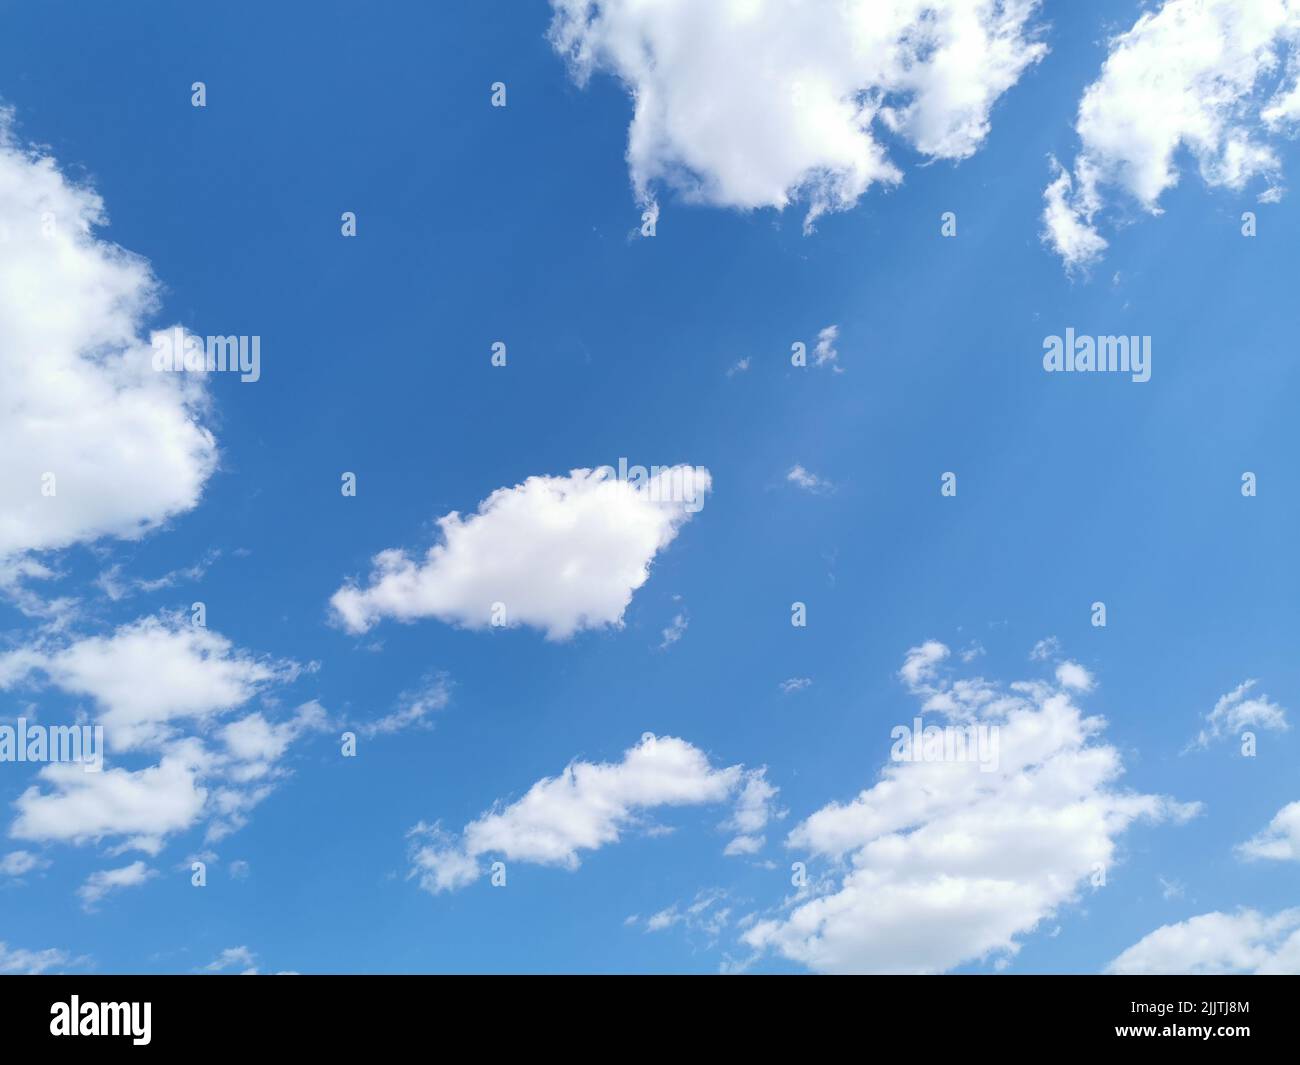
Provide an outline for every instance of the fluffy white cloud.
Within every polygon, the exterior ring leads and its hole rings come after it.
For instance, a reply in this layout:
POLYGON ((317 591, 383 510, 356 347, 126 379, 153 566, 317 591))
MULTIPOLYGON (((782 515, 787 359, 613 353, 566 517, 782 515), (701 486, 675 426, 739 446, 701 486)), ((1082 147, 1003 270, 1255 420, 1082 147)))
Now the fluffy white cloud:
MULTIPOLYGON (((727 800, 742 785, 754 781, 739 765, 714 769, 705 753, 684 740, 647 734, 616 763, 573 762, 558 776, 539 779, 519 801, 479 816, 455 839, 435 826, 417 825, 410 834, 419 841, 412 852, 413 872, 427 891, 436 892, 464 887, 480 875, 479 858, 496 854, 507 860, 577 869, 581 850, 593 850, 619 841, 622 832, 635 824, 642 813, 659 807, 711 804, 727 800)), ((756 815, 751 814, 744 824, 756 823, 756 815)))
POLYGON ((1143 13, 1129 30, 1113 39, 1099 78, 1086 89, 1080 103, 1076 129, 1082 144, 1071 173, 1059 167, 1045 194, 1044 237, 1069 266, 1085 265, 1099 257, 1107 245, 1094 223, 1106 204, 1105 187, 1119 188, 1150 214, 1160 214, 1160 196, 1179 181, 1177 157, 1185 149, 1197 162, 1202 177, 1209 185, 1241 190, 1252 178, 1263 176, 1271 183, 1265 199, 1276 198, 1279 163, 1268 136, 1292 126, 1300 115, 1295 45, 1300 36, 1300 5, 1293 0, 1167 0, 1156 10, 1143 13))
POLYGON ((213 435, 200 423, 206 401, 201 377, 153 372, 150 342, 143 325, 156 308, 158 287, 146 261, 95 235, 106 222, 103 202, 93 190, 67 180, 54 160, 20 144, 13 131, 13 112, 0 109, 0 485, 0 559, 109 536, 133 539, 172 516, 193 508, 218 460, 213 435), (55 495, 41 493, 45 474, 54 474, 55 495))
POLYGON ((1086 668, 1072 661, 1065 661, 1058 664, 1055 674, 1057 683, 1064 688, 1085 693, 1091 690, 1095 684, 1094 679, 1086 668))
POLYGON ((974 153, 986 136, 993 105, 1045 51, 1030 25, 1038 0, 769 0, 700 3, 689 0, 553 0, 552 43, 581 85, 596 71, 610 72, 625 84, 635 103, 626 152, 634 188, 642 202, 653 202, 657 186, 672 186, 694 200, 736 208, 784 207, 795 198, 807 199, 807 225, 825 211, 849 208, 875 183, 895 184, 902 178, 878 137, 891 134, 929 158, 961 160, 974 153))
POLYGON ((336 616, 350 632, 364 632, 386 616, 406 621, 429 617, 475 629, 493 624, 494 603, 504 607, 503 625, 527 625, 543 630, 550 640, 564 640, 583 629, 619 624, 634 592, 647 581, 652 559, 674 539, 681 526, 701 508, 711 480, 706 470, 678 465, 641 479, 605 476, 601 471, 574 470, 566 477, 535 476, 514 487, 497 489, 466 519, 455 511, 437 520, 443 537, 419 560, 396 548, 376 555, 368 585, 345 584, 330 599, 336 616))
MULTIPOLYGON (((778 952, 822 972, 940 972, 995 953, 1006 956, 1018 951, 1018 939, 1077 898, 1090 876, 1116 862, 1117 838, 1138 818, 1183 820, 1198 808, 1117 788, 1122 769, 1118 751, 1097 741, 1105 721, 1083 715, 1066 689, 1035 681, 1017 683, 1004 692, 981 680, 974 688, 991 698, 953 697, 949 717, 962 725, 997 729, 998 753, 991 772, 977 760, 895 761, 883 768, 878 782, 849 803, 833 802, 810 816, 790 833, 788 846, 847 869, 803 889, 779 916, 758 921, 742 937, 750 947, 778 952)), ((937 676, 937 665, 949 656, 945 645, 931 641, 909 651, 900 676, 923 700, 950 693, 955 686, 937 676)))
POLYGON ((84 844, 110 837, 126 837, 126 846, 156 855, 165 836, 188 828, 200 818, 208 794, 201 785, 192 749, 182 749, 163 757, 157 765, 133 772, 119 767, 90 773, 77 764, 57 763, 43 766, 37 778, 53 790, 43 792, 38 784, 28 787, 14 803, 18 813, 9 833, 16 839, 84 844))
POLYGON ((38 670, 62 691, 93 698, 110 744, 120 749, 156 744, 173 733, 175 724, 202 720, 239 707, 268 685, 292 680, 299 670, 295 664, 259 658, 239 649, 219 633, 189 624, 179 617, 147 617, 120 627, 110 635, 68 640, 52 646, 31 646, 0 655, 0 689, 13 687, 38 670))
POLYGON ((1262 859, 1300 861, 1300 800, 1284 806, 1273 818, 1265 829, 1237 848, 1238 855, 1249 860, 1262 859))
POLYGON ((114 869, 97 871, 91 874, 77 892, 82 901, 83 908, 92 912, 107 894, 128 887, 140 886, 157 875, 156 870, 150 868, 142 861, 136 861, 126 866, 114 869))
POLYGON ((1106 972, 1124 975, 1300 974, 1300 907, 1269 916, 1250 909, 1244 909, 1232 914, 1213 912, 1159 928, 1122 953, 1110 963, 1106 972))
POLYGON ((1285 709, 1271 701, 1266 694, 1247 699, 1247 695, 1257 682, 1251 678, 1218 699, 1214 707, 1205 717, 1206 724, 1188 748, 1206 748, 1211 741, 1227 736, 1239 735, 1243 730, 1260 729, 1275 731, 1285 731, 1289 728, 1285 709))

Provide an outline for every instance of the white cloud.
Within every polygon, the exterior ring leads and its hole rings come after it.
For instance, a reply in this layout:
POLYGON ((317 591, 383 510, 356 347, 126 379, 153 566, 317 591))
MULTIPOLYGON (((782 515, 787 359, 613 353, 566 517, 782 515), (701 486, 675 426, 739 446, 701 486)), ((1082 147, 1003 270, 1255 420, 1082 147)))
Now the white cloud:
POLYGON ((48 860, 25 850, 17 850, 0 857, 0 876, 19 877, 46 867, 50 864, 48 860))
POLYGON ((805 677, 793 677, 785 680, 780 683, 779 688, 783 694, 791 694, 802 690, 808 687, 812 684, 812 679, 805 677))
MULTIPOLYGON (((722 905, 729 897, 723 889, 714 888, 700 891, 689 904, 676 903, 657 912, 644 921, 644 932, 649 933, 659 932, 678 926, 684 927, 687 931, 702 934, 714 942, 723 932, 731 921, 732 907, 722 905)), ((637 924, 637 919, 633 918, 624 923, 637 924)))
POLYGON ((1120 954, 1107 968, 1108 973, 1126 975, 1149 975, 1300 974, 1300 908, 1285 910, 1271 916, 1247 908, 1232 914, 1215 911, 1157 929, 1120 954))
POLYGON ((948 657, 950 652, 947 646, 936 640, 927 640, 924 644, 909 649, 899 673, 909 689, 914 692, 922 691, 928 683, 935 678, 937 665, 948 657))
POLYGON ((419 560, 396 548, 375 555, 369 583, 363 587, 349 582, 330 599, 335 613, 348 630, 360 634, 387 616, 408 622, 426 616, 473 629, 491 625, 494 603, 504 605, 504 625, 527 625, 543 630, 549 640, 564 640, 583 629, 619 625, 634 592, 648 580, 650 565, 700 506, 711 482, 707 471, 678 465, 636 483, 576 469, 567 477, 535 476, 518 485, 493 492, 468 519, 455 511, 437 520, 443 537, 419 560))
POLYGON ((0 656, 0 688, 12 687, 36 671, 44 673, 52 684, 68 693, 92 697, 99 711, 97 721, 104 726, 108 741, 119 750, 157 744, 173 734, 178 723, 199 721, 238 707, 271 684, 291 681, 298 673, 296 664, 259 658, 237 648, 223 635, 172 616, 146 617, 122 626, 110 635, 68 640, 54 646, 25 647, 0 656))
POLYGON ((779 790, 766 779, 766 767, 746 771, 743 784, 737 797, 732 817, 721 827, 737 833, 724 850, 726 856, 752 855, 758 853, 766 843, 766 838, 762 833, 772 819, 784 816, 784 812, 776 809, 775 800, 779 790))
POLYGON ((1058 664, 1055 674, 1057 682, 1061 687, 1074 691, 1087 693, 1094 687, 1094 679, 1087 669, 1074 661, 1065 661, 1058 664))
POLYGON ((839 336, 839 327, 833 324, 825 327, 820 331, 814 349, 814 358, 813 363, 814 367, 830 366, 835 373, 842 373, 843 369, 838 362, 838 351, 835 346, 839 336))
POLYGON ((82 901, 83 908, 92 912, 108 893, 128 887, 140 886, 157 875, 156 870, 150 868, 142 861, 137 860, 129 865, 114 869, 97 871, 91 874, 77 892, 82 901))
POLYGON ((41 951, 33 951, 22 949, 12 949, 4 942, 0 940, 0 974, 13 974, 36 975, 54 969, 61 969, 67 966, 71 960, 67 952, 53 948, 41 951))
POLYGON ((137 770, 118 766, 88 773, 79 764, 48 763, 15 802, 17 815, 9 833, 15 838, 82 845, 113 839, 115 852, 134 849, 156 856, 168 837, 207 819, 207 841, 220 839, 244 825, 251 810, 271 793, 288 771, 277 764, 293 740, 327 726, 325 711, 314 701, 300 705, 287 720, 273 724, 258 711, 216 730, 217 746, 208 747, 196 736, 167 742, 157 763, 137 770))
POLYGON ((438 674, 424 682, 417 690, 402 693, 397 710, 374 721, 361 724, 358 728, 362 735, 370 737, 397 732, 409 727, 427 725, 428 716, 445 708, 450 703, 451 683, 446 674, 438 674))
POLYGON ((91 774, 76 764, 63 763, 46 765, 37 776, 54 790, 43 793, 38 785, 29 786, 15 802, 18 814, 9 833, 16 839, 84 844, 108 837, 127 837, 128 846, 156 855, 165 836, 189 828, 201 815, 208 794, 198 781, 198 770, 185 750, 164 756, 158 764, 135 772, 118 767, 91 774))
POLYGON ((712 804, 727 800, 746 779, 741 765, 715 769, 704 752, 681 739, 647 734, 616 763, 572 762, 559 776, 540 779, 516 802, 493 810, 470 822, 456 840, 436 826, 417 825, 410 835, 421 841, 414 847, 412 875, 418 876, 422 887, 433 893, 465 886, 479 876, 479 858, 499 854, 503 859, 575 869, 580 865, 579 852, 618 842, 623 831, 638 824, 642 814, 659 807, 712 804))
POLYGON ((1105 187, 1120 188, 1146 213, 1160 214, 1159 198, 1179 181, 1177 158, 1184 149, 1195 159, 1206 184, 1239 190, 1257 176, 1268 180, 1270 199, 1278 195, 1279 162, 1268 137, 1293 126, 1300 113, 1295 44, 1300 35, 1300 6, 1292 0, 1165 0, 1158 10, 1144 12, 1129 30, 1113 39, 1100 75, 1082 94, 1076 128, 1082 146, 1070 174, 1061 167, 1045 192, 1044 237, 1069 266, 1083 266, 1099 257, 1106 245, 1095 224, 1106 203, 1105 187))
POLYGON ((1030 653, 1029 658, 1033 661, 1045 661, 1060 654, 1060 643, 1057 637, 1051 636, 1037 641, 1030 653))
POLYGON ((796 464, 787 472, 786 481, 800 488, 813 493, 820 493, 829 491, 832 487, 831 483, 823 478, 810 472, 800 464, 796 464))
POLYGON ((171 517, 193 508, 217 462, 215 439, 200 421, 207 402, 201 377, 154 372, 146 321, 156 308, 158 286, 146 261, 95 235, 107 221, 102 200, 92 189, 69 182, 54 160, 20 144, 14 134, 12 111, 0 109, 0 384, 0 524, 0 559, 112 536, 134 540, 171 517), (54 474, 55 495, 42 494, 43 475, 54 474))
POLYGON ((552 43, 581 85, 597 70, 618 76, 635 102, 626 151, 634 190, 643 203, 653 199, 656 187, 672 186, 691 199, 734 208, 784 207, 796 198, 808 201, 806 228, 824 211, 850 208, 874 183, 896 184, 902 177, 879 138, 891 136, 933 159, 961 160, 973 154, 988 134, 991 107, 1046 50, 1029 26, 1037 0, 899 0, 884 6, 873 0, 748 0, 727 3, 641 2, 634 0, 553 0, 552 43))
POLYGON ((669 625, 662 630, 659 650, 664 650, 676 643, 681 639, 688 627, 689 621, 685 613, 678 613, 673 618, 669 625))
POLYGON ((221 972, 234 968, 240 970, 240 975, 257 975, 259 971, 256 964, 256 956, 248 947, 242 946, 226 948, 210 963, 202 968, 202 972, 214 973, 221 972))
POLYGON ((1266 694, 1253 698, 1246 698, 1247 693, 1256 685, 1257 680, 1249 679, 1230 692, 1218 699, 1215 706, 1205 717, 1206 725, 1188 747, 1204 749, 1212 741, 1227 736, 1239 735, 1243 730, 1260 729, 1275 731, 1285 731, 1289 729, 1285 709, 1270 700, 1266 694))
MULTIPOLYGON (((838 874, 801 891, 779 916, 757 921, 742 939, 754 949, 774 950, 819 972, 939 972, 995 954, 1004 960, 1019 950, 1019 940, 1078 898, 1095 870, 1115 865, 1119 836, 1137 819, 1183 821, 1198 808, 1117 788, 1122 769, 1118 750, 1098 742, 1105 721, 1083 715, 1065 689, 1028 681, 993 691, 986 700, 955 699, 952 718, 998 728, 999 755, 992 773, 975 761, 892 762, 881 771, 878 782, 847 803, 832 802, 794 828, 787 843, 798 852, 829 860, 838 874)), ((935 666, 949 655, 945 645, 932 641, 910 650, 900 676, 927 701, 935 691, 935 666)))
POLYGON ((1300 800, 1284 806, 1273 818, 1267 827, 1254 837, 1237 848, 1237 853, 1248 860, 1261 859, 1300 861, 1300 800))

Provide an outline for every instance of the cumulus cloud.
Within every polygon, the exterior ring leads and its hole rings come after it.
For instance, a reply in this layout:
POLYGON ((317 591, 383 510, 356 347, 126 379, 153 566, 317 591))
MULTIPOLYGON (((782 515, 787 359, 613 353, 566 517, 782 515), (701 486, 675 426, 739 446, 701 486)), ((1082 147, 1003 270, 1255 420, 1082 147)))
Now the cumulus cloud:
POLYGON ((270 684, 290 681, 299 673, 295 663, 274 661, 241 651, 220 633, 189 624, 177 616, 146 617, 122 626, 109 635, 64 640, 57 643, 25 647, 0 655, 0 689, 11 688, 38 672, 64 692, 93 698, 110 744, 120 749, 156 744, 173 733, 178 723, 200 721, 240 706, 270 684))
POLYGON ((1239 735, 1244 729, 1260 729, 1285 732, 1289 727, 1284 709, 1264 695, 1248 698, 1248 694, 1258 681, 1250 679, 1217 700, 1215 706, 1205 717, 1206 724, 1188 747, 1204 749, 1213 741, 1228 736, 1239 735))
POLYGON ((1292 908, 1270 916, 1251 909, 1243 909, 1231 914, 1216 911, 1162 927, 1149 934, 1115 958, 1107 968, 1107 973, 1125 975, 1151 975, 1300 974, 1300 908, 1292 908))
POLYGON ((11 110, 0 109, 0 480, 0 560, 109 536, 134 540, 171 517, 193 508, 217 463, 216 441, 201 421, 207 401, 201 376, 154 372, 146 322, 156 309, 158 285, 146 261, 97 235, 107 221, 104 204, 93 190, 68 179, 53 159, 18 142, 11 110), (41 490, 52 473, 54 495, 41 490))
POLYGON ((784 207, 797 198, 807 201, 806 229, 823 212, 850 208, 874 184, 896 185, 902 173, 888 156, 885 141, 894 138, 931 159, 961 160, 973 154, 987 136, 993 105, 1046 50, 1031 24, 1038 0, 897 0, 885 6, 871 0, 750 0, 737 3, 644 3, 633 0, 554 0, 550 42, 566 58, 579 85, 601 70, 619 78, 635 101, 626 152, 633 186, 640 201, 653 202, 656 189, 665 185, 698 202, 737 208, 784 207))
POLYGON ((1290 861, 1300 861, 1300 800, 1284 806, 1261 832, 1237 848, 1237 853, 1247 860, 1264 859, 1290 861))
POLYGON ((165 836, 188 828, 200 818, 208 794, 201 785, 192 750, 181 750, 163 757, 157 765, 133 772, 119 767, 90 774, 77 764, 59 763, 43 766, 37 778, 52 790, 44 791, 35 784, 26 789, 15 802, 18 813, 9 833, 16 839, 84 844, 108 837, 126 837, 126 846, 153 854, 159 853, 165 836))
POLYGON ((126 866, 114 869, 97 871, 91 874, 77 892, 82 901, 83 908, 88 911, 95 910, 104 897, 114 891, 129 887, 140 886, 157 875, 156 870, 150 868, 142 861, 136 861, 126 866))
POLYGON ((700 508, 711 481, 707 470, 678 465, 640 479, 605 476, 602 471, 574 470, 567 477, 535 476, 516 486, 495 490, 468 519, 455 511, 437 520, 442 537, 420 560, 397 548, 376 554, 368 584, 345 583, 330 600, 337 619, 352 633, 365 632, 384 617, 407 621, 429 617, 475 630, 492 624, 529 626, 542 630, 550 640, 564 640, 584 629, 619 625, 634 592, 647 581, 653 558, 673 541, 682 525, 700 508))
POLYGON ((1107 205, 1108 189, 1118 189, 1148 214, 1161 214, 1160 198, 1179 181, 1178 156, 1189 152, 1207 185, 1239 190, 1255 177, 1269 183, 1262 198, 1274 201, 1279 194, 1280 163, 1270 141, 1273 135, 1293 129, 1300 112, 1296 43, 1300 35, 1300 5, 1290 0, 1167 0, 1157 10, 1144 12, 1129 30, 1113 39, 1099 78, 1087 87, 1080 102, 1076 127, 1081 146, 1071 172, 1052 162, 1056 172, 1045 193, 1044 238, 1071 268, 1097 260, 1108 244, 1097 229, 1097 218, 1107 205))
MULTIPOLYGON (((576 869, 580 863, 579 852, 617 843, 624 831, 639 824, 646 812, 662 807, 714 804, 728 800, 743 784, 747 791, 755 778, 738 765, 714 769, 705 753, 682 739, 647 734, 616 763, 572 762, 559 776, 540 779, 517 801, 486 813, 467 825, 457 839, 436 826, 418 825, 410 833, 416 841, 412 854, 412 873, 426 890, 436 893, 465 886, 480 876, 479 859, 490 854, 514 861, 576 869)), ((746 800, 747 806, 762 799, 756 791, 746 800)), ((756 813, 743 823, 756 824, 756 813)))
POLYGON ((251 699, 296 679, 302 671, 297 664, 253 655, 214 631, 189 625, 175 616, 142 618, 103 636, 53 638, 0 655, 0 689, 11 689, 38 676, 61 691, 91 699, 93 722, 102 725, 116 762, 133 755, 135 763, 106 766, 102 772, 87 772, 80 764, 45 764, 14 804, 17 813, 11 829, 13 838, 81 845, 110 840, 117 851, 134 849, 157 855, 169 837, 206 820, 208 839, 219 839, 245 824, 248 814, 288 772, 280 763, 297 738, 327 726, 327 713, 315 700, 281 712, 274 702, 233 717, 251 699), (155 761, 140 764, 140 755, 155 761))
MULTIPOLYGON (((830 861, 832 873, 798 892, 779 915, 758 920, 742 938, 752 949, 774 951, 821 972, 940 972, 995 954, 1004 959, 1018 951, 1020 939, 1079 897, 1092 876, 1116 863, 1119 836, 1138 819, 1182 821, 1198 812, 1196 806, 1120 789, 1121 764, 1118 750, 1099 741, 1104 719, 1086 716, 1072 701, 1072 689, 1030 680, 1001 688, 982 680, 944 711, 952 721, 998 729, 999 756, 992 772, 975 760, 892 762, 881 771, 878 781, 849 802, 832 802, 796 825, 786 842, 798 852, 830 861)), ((909 650, 900 677, 927 705, 956 686, 937 676, 937 665, 948 658, 948 648, 935 640, 909 650)))

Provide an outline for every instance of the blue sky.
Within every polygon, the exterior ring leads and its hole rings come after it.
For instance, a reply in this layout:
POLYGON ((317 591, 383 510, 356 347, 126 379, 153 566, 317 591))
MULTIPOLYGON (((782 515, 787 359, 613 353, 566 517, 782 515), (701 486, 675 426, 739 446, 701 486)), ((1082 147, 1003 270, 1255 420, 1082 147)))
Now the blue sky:
POLYGON ((548 39, 550 5, 191 5, 3 4, 0 100, 8 109, 0 201, 15 237, 2 278, 5 412, 10 535, 0 546, 0 711, 6 720, 108 722, 107 771, 147 809, 123 813, 106 791, 70 805, 48 768, 0 762, 3 860, 0 968, 87 971, 509 972, 1102 971, 1108 966, 1243 971, 1300 966, 1296 741, 1297 513, 1292 198, 1280 192, 1300 165, 1286 122, 1259 117, 1286 94, 1293 32, 1264 0, 1245 6, 1264 28, 1238 25, 1215 4, 1027 4, 987 110, 945 126, 950 58, 885 77, 817 61, 824 38, 795 4, 731 5, 783 60, 773 76, 668 5, 641 25, 615 2, 582 30, 598 58, 585 85, 548 39), (110 417, 17 369, 48 358, 43 342, 81 370, 130 345, 109 326, 67 338, 59 322, 112 316, 52 248, 139 293, 110 244, 139 256, 159 285, 129 323, 144 350, 154 328, 261 337, 261 379, 214 373, 175 381, 112 379, 216 442, 110 417), (916 814, 920 766, 890 766, 891 734, 928 704, 927 721, 1002 725, 1004 775, 943 766, 946 800, 916 814), (711 487, 698 513, 651 503, 626 484, 546 510, 532 494, 625 456, 632 464, 705 467, 711 487), (804 77, 920 109, 877 117, 842 162, 837 110, 762 113, 785 57, 804 77), (1044 337, 1077 333, 1151 337, 1152 378, 1043 372, 1044 337), (372 558, 393 548, 417 571, 455 511, 479 547, 429 564, 430 595, 377 593, 372 558), (1212 100, 1169 25, 1192 14, 1193 31, 1250 56, 1258 76, 1212 100), (86 204, 76 188, 99 194, 108 220, 85 233, 25 241, 35 203, 86 204), (60 498, 94 482, 111 495, 77 517, 32 517, 33 479, 60 455, 60 498), (1105 719, 1016 774, 1016 723, 1105 719), (573 763, 623 766, 530 818, 511 805, 573 763), (490 601, 525 602, 543 620, 570 592, 596 613, 559 639, 538 620, 484 625, 490 601), (1215 131, 1200 143, 1136 91, 1163 70, 1215 131), (689 106, 645 119, 650 155, 629 157, 630 85, 660 102, 684 85, 689 106), (635 752, 689 764, 675 803, 633 773, 635 752), (224 729, 251 718, 267 729, 254 778, 224 729), (1073 175, 1065 206, 1078 229, 1050 229, 1045 194, 1058 172, 1073 175), (66 421, 57 443, 25 419, 49 386, 66 421), (651 73, 616 66, 626 41, 661 49, 651 73), (853 826, 838 851, 818 814, 837 802, 853 826), (330 601, 351 586, 370 611, 350 625, 330 601), (161 765, 180 766, 177 790, 142 786, 161 765), (1148 66, 1128 80, 1103 73, 1114 54, 1148 66), (441 888, 431 877, 459 861, 478 871, 441 888), (489 846, 464 827, 496 809, 489 846), (1185 944, 1189 927, 1214 930, 1204 956, 1185 944), (32 146, 64 177, 43 189, 32 146), (119 889, 96 893, 94 874, 125 869, 119 889), (899 788, 850 806, 892 770, 899 788), (864 141, 882 150, 898 180, 860 153, 864 141), (1117 767, 1089 783, 1090 750, 1117 767), (189 624, 192 603, 207 607, 203 636, 189 624), (804 230, 819 194, 837 201, 804 230), (472 518, 499 488, 503 509, 472 518))

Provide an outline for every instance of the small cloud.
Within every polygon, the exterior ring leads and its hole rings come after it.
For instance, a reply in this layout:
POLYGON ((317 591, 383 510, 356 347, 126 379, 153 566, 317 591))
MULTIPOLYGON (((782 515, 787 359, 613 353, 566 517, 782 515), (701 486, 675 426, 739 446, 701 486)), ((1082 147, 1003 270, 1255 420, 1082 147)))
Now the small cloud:
POLYGON ((726 371, 726 376, 731 377, 748 371, 751 365, 751 361, 750 357, 744 357, 739 360, 726 371))
POLYGON ((1236 735, 1247 729, 1261 729, 1273 731, 1285 731, 1289 729, 1285 709, 1265 695, 1249 698, 1245 697, 1258 682, 1253 679, 1248 679, 1231 692, 1220 697, 1215 706, 1205 717, 1206 725, 1187 749, 1204 749, 1213 741, 1228 735, 1236 735))
POLYGON ((224 949, 213 961, 198 971, 210 973, 222 972, 234 968, 240 970, 241 975, 257 975, 256 955, 243 945, 224 949))
POLYGON ((1050 636, 1038 641, 1030 652, 1029 658, 1033 661, 1045 661, 1058 655, 1060 651, 1060 643, 1057 637, 1050 636))
POLYGON ((0 858, 0 876, 19 877, 31 872, 46 868, 50 865, 50 861, 28 851, 16 850, 0 858))
POLYGON ((793 677, 780 682, 779 687, 782 693, 788 695, 802 690, 808 687, 813 683, 811 678, 805 677, 793 677))
POLYGON ((1058 684, 1073 691, 1088 692, 1094 687, 1095 680, 1086 668, 1072 661, 1066 661, 1059 664, 1055 673, 1058 684))
POLYGON ((689 621, 684 613, 677 613, 667 627, 662 630, 662 641, 658 648, 663 651, 679 641, 688 627, 689 621))
POLYGON ((104 897, 112 891, 135 886, 140 886, 157 875, 156 869, 148 868, 141 859, 129 865, 115 869, 97 871, 91 874, 77 892, 82 901, 83 908, 88 912, 93 911, 104 897))
POLYGON ((1158 881, 1161 887, 1162 897, 1166 900, 1171 900, 1183 898, 1185 891, 1185 885, 1178 881, 1159 876, 1158 881))
POLYGON ((795 464, 786 475, 787 482, 812 493, 824 493, 833 490, 831 482, 809 471, 800 464, 795 464))
POLYGON ((819 332, 817 342, 814 349, 814 366, 819 367, 829 365, 835 373, 842 373, 843 369, 838 363, 838 352, 835 346, 839 336, 839 329, 837 325, 833 324, 824 328, 819 332))

